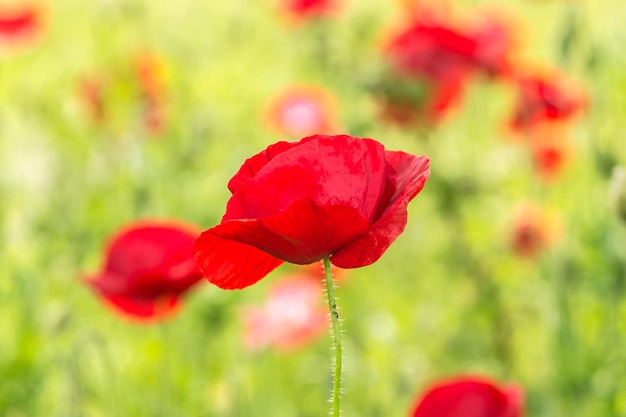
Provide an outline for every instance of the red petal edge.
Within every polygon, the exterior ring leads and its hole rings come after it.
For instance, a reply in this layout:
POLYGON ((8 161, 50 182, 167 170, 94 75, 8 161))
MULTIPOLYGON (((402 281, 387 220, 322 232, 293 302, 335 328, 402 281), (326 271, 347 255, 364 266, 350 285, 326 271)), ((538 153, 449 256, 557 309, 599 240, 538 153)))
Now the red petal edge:
POLYGON ((223 289, 241 289, 254 284, 284 262, 250 245, 218 236, 214 231, 222 226, 219 225, 202 233, 195 242, 194 249, 196 263, 207 280, 213 284, 223 289))
POLYGON ((428 156, 415 156, 401 152, 387 151, 385 156, 390 167, 390 172, 388 178, 390 185, 395 191, 381 217, 371 226, 367 232, 338 251, 331 258, 331 262, 336 266, 342 268, 355 268, 372 264, 380 258, 391 244, 403 231, 407 222, 407 205, 422 189, 430 174, 428 156))

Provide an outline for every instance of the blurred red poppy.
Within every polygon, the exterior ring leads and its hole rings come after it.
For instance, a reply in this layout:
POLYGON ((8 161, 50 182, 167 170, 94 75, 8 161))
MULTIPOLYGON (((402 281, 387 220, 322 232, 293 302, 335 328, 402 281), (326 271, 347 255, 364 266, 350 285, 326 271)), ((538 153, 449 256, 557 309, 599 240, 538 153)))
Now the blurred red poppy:
POLYGON ((256 350, 266 347, 271 347, 281 350, 291 350, 302 346, 324 333, 328 327, 328 313, 322 301, 323 289, 321 281, 315 276, 304 273, 285 276, 271 286, 266 303, 261 307, 248 308, 244 310, 245 316, 245 329, 244 342, 249 349, 256 350))
POLYGON ((513 222, 513 229, 511 239, 511 246, 513 250, 519 257, 532 258, 536 256, 553 242, 556 236, 556 227, 554 223, 541 208, 533 204, 525 203, 519 206, 515 212, 513 222))
POLYGON ((429 159, 425 156, 415 156, 402 152, 386 151, 381 144, 371 139, 361 139, 345 135, 331 136, 315 135, 296 142, 279 142, 247 160, 228 184, 232 195, 221 223, 201 234, 195 245, 195 257, 200 268, 209 281, 222 288, 231 289, 243 288, 253 284, 285 261, 297 264, 311 264, 329 255, 333 264, 342 268, 357 268, 377 261, 406 226, 408 204, 422 189, 429 175, 429 159))
POLYGON ((540 178, 547 182, 553 181, 558 178, 565 168, 571 157, 572 152, 571 147, 566 129, 561 129, 558 125, 554 126, 547 125, 539 129, 534 130, 533 137, 529 144, 531 151, 533 165, 540 178))
POLYGON ((541 73, 522 73, 517 75, 516 80, 518 95, 516 107, 510 121, 510 125, 513 130, 529 133, 532 137, 532 129, 546 123, 563 122, 571 120, 586 107, 587 99, 581 89, 563 75, 555 71, 548 71, 541 73))
POLYGON ((105 266, 101 272, 86 278, 87 284, 111 306, 117 311, 128 317, 143 320, 157 320, 174 312, 181 296, 200 280, 202 276, 193 259, 193 243, 199 232, 194 226, 164 221, 151 221, 134 223, 116 233, 112 238, 107 249, 105 266))
POLYGON ((325 90, 311 86, 298 85, 290 87, 279 94, 270 104, 266 113, 267 124, 276 131, 286 136, 301 137, 316 134, 331 134, 338 130, 335 121, 336 108, 334 98, 325 90))
POLYGON ((411 411, 411 417, 521 417, 523 406, 523 394, 520 388, 514 385, 500 386, 494 382, 482 377, 468 376, 461 376, 433 384, 422 394, 411 411))
POLYGON ((337 12, 338 6, 338 0, 281 0, 282 4, 282 9, 289 19, 296 22, 299 22, 310 19, 315 18, 332 16, 337 12))
POLYGON ((25 2, 12 5, 0 4, 0 44, 11 46, 13 44, 29 40, 35 37, 41 32, 43 24, 43 9, 40 3, 34 2, 25 2))
POLYGON ((403 124, 413 124, 417 122, 437 122, 461 99, 465 85, 472 74, 482 71, 492 76, 508 74, 513 46, 511 25, 507 21, 494 13, 479 13, 479 18, 462 20, 452 18, 446 9, 430 3, 410 4, 410 20, 401 30, 390 36, 383 50, 390 69, 389 73, 382 74, 382 82, 377 83, 376 89, 383 104, 383 113, 388 119, 403 124))

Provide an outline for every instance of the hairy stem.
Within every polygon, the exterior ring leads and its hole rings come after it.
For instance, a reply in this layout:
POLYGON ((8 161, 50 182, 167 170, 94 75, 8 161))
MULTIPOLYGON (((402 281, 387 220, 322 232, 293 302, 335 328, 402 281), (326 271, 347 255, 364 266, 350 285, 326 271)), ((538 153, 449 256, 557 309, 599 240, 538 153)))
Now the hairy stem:
POLYGON ((329 257, 324 257, 324 267, 328 301, 332 324, 333 338, 333 344, 335 356, 333 367, 333 373, 334 377, 333 382, 332 399, 332 417, 340 417, 340 394, 342 363, 342 342, 339 315, 334 292, 334 282, 332 277, 331 266, 329 257))

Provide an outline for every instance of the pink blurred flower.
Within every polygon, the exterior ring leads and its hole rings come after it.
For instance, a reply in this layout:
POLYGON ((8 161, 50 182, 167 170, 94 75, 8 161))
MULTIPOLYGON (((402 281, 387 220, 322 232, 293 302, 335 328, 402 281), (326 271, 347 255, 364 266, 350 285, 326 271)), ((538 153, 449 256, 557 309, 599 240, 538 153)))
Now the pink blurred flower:
POLYGON ((332 134, 338 130, 336 120, 336 108, 334 97, 327 91, 318 87, 303 85, 296 85, 288 88, 279 93, 269 104, 265 117, 266 123, 273 129, 286 136, 301 137, 316 134, 332 134))
POLYGON ((86 283, 114 310, 129 318, 141 321, 155 321, 174 313, 184 293, 201 280, 202 276, 193 259, 193 244, 200 231, 195 226, 167 221, 146 221, 131 224, 115 233, 111 239, 106 252, 106 261, 102 271, 94 275, 86 277, 86 283))
POLYGON ((460 376, 432 384, 426 391, 421 394, 411 412, 410 417, 521 417, 523 409, 523 392, 517 385, 500 385, 495 382, 483 377, 469 376, 460 376))
POLYGON ((291 350, 304 345, 322 334, 328 326, 328 318, 327 311, 323 304, 323 287, 319 277, 313 274, 297 273, 285 277, 273 284, 264 305, 260 307, 251 307, 245 310, 245 330, 244 343, 250 350, 257 350, 267 347, 271 347, 281 350, 291 350))

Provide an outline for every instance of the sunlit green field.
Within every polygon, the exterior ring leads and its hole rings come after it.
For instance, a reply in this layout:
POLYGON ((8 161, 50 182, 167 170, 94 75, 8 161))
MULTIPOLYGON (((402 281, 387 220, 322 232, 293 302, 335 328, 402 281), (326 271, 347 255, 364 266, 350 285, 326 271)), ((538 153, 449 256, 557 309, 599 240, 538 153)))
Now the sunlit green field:
MULTIPOLYGON (((386 0, 349 1, 336 17, 310 25, 290 25, 277 14, 277 1, 242 1, 55 0, 46 5, 44 28, 36 42, 0 54, 0 416, 12 417, 240 416, 315 417, 327 415, 331 384, 331 337, 326 334, 293 351, 248 350, 243 342, 244 307, 262 304, 272 282, 296 268, 285 264, 255 285, 240 291, 225 291, 204 282, 188 293, 177 315, 156 324, 136 323, 110 311, 81 280, 101 267, 107 240, 116 229, 141 218, 179 219, 206 229, 220 222, 230 195, 225 185, 245 159, 277 141, 301 139, 276 133, 263 119, 267 103, 288 84, 313 84, 335 95, 338 130, 353 136, 375 138, 388 148, 431 157, 431 175, 424 189, 409 206, 408 227, 379 261, 368 267, 347 271, 338 288, 345 346, 343 416, 407 417, 418 393, 432 379, 459 374, 477 374, 521 385, 525 393, 526 417, 626 417, 626 229, 609 205, 609 184, 614 166, 626 166, 626 31, 626 7, 621 0, 552 1, 524 0, 502 2, 520 21, 521 50, 526 59, 560 69, 587 91, 589 106, 570 126, 571 156, 558 178, 546 182, 536 174, 525 147, 507 132, 506 121, 516 97, 506 83, 475 78, 458 108, 436 125, 408 130, 380 120, 376 100, 366 86, 371 70, 380 59, 380 42, 401 16, 400 5, 386 0), (141 98, 133 79, 135 59, 145 52, 160 57, 163 83, 163 126, 154 132, 143 122, 141 98), (555 236, 535 257, 518 256, 511 245, 516 208, 530 202, 548 213, 555 236), (81 94, 81 83, 91 75, 108 79, 104 120, 96 120, 81 94)), ((463 8, 470 10, 487 2, 462 1, 463 8)))

